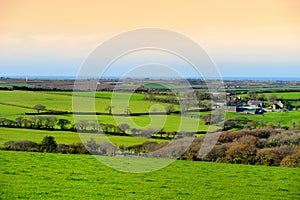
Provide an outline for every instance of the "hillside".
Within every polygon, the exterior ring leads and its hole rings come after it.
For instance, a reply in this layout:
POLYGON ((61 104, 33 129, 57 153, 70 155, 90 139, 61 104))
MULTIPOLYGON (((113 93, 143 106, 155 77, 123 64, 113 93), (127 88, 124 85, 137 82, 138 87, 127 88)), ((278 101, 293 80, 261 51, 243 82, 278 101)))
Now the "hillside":
POLYGON ((6 199, 59 199, 137 199, 221 199, 275 199, 298 199, 300 195, 299 189, 300 185, 300 169, 258 166, 238 165, 185 161, 177 161, 165 168, 154 172, 136 174, 119 172, 105 166, 90 155, 74 155, 1 151, 0 156, 1 169, 0 176, 1 198, 6 199))

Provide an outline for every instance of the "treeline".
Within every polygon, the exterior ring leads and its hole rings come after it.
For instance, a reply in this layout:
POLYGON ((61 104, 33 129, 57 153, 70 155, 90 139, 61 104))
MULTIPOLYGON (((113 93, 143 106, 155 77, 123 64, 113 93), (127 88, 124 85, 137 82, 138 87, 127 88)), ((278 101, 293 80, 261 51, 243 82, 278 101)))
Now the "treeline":
POLYGON ((145 143, 130 146, 120 145, 119 147, 113 144, 108 142, 104 142, 99 144, 92 138, 84 144, 80 142, 71 144, 57 144, 55 138, 51 136, 45 136, 41 142, 39 143, 27 140, 15 141, 11 141, 5 142, 1 150, 25 151, 32 152, 45 152, 52 153, 75 154, 82 154, 103 155, 107 155, 111 156, 119 154, 122 155, 140 155, 141 153, 145 153, 149 152, 154 151, 166 145, 168 143, 159 144, 155 142, 143 142, 145 143))
POLYGON ((243 130, 232 132, 222 132, 216 144, 209 153, 204 156, 200 156, 199 152, 205 137, 195 138, 191 145, 184 139, 176 139, 170 143, 165 143, 159 144, 155 142, 146 142, 129 146, 122 145, 118 146, 105 142, 98 144, 94 139, 90 139, 87 143, 63 144, 57 144, 52 136, 47 136, 39 143, 24 140, 15 142, 11 141, 5 143, 1 149, 5 150, 28 151, 79 154, 108 155, 113 156, 124 155, 166 158, 176 158, 181 154, 179 159, 186 160, 202 161, 226 163, 237 164, 262 165, 271 166, 300 167, 300 136, 299 131, 287 131, 280 129, 258 129, 256 130, 243 130), (186 150, 187 144, 190 146, 186 150))
POLYGON ((64 119, 59 119, 54 116, 35 116, 28 118, 22 117, 18 117, 14 120, 4 118, 0 118, 0 127, 19 128, 35 129, 40 130, 63 131, 68 131, 84 133, 102 133, 112 135, 125 136, 129 136, 148 137, 162 139, 172 139, 176 137, 181 138, 187 136, 192 136, 195 134, 202 134, 207 133, 202 131, 200 132, 185 132, 169 131, 165 131, 162 129, 151 129, 153 128, 146 129, 142 129, 132 128, 127 124, 125 123, 117 125, 111 124, 100 123, 97 121, 80 120, 76 123, 72 124, 70 120, 64 119))

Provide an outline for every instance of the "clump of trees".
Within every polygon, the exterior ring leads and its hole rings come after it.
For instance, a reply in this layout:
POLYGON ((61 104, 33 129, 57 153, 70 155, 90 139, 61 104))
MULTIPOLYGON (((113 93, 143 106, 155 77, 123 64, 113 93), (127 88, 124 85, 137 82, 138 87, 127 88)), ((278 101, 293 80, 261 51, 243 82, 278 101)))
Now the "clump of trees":
POLYGON ((3 144, 5 145, 0 149, 5 150, 23 151, 38 152, 58 153, 69 154, 88 154, 109 155, 114 155, 117 150, 117 147, 111 144, 112 143, 105 142, 101 144, 97 144, 94 139, 90 139, 86 144, 82 143, 64 144, 58 144, 53 136, 45 136, 40 143, 33 142, 28 140, 14 141, 9 141, 3 144))
POLYGON ((288 131, 280 129, 259 129, 251 130, 230 131, 222 132, 217 143, 209 153, 203 157, 199 157, 199 151, 203 142, 200 138, 192 144, 182 157, 182 159, 193 160, 200 160, 212 162, 217 162, 237 164, 263 165, 272 166, 300 167, 300 136, 299 131, 288 131))
POLYGON ((0 118, 0 126, 9 127, 27 128, 38 129, 51 129, 51 130, 55 129, 55 126, 58 125, 63 130, 64 128, 65 130, 67 125, 71 124, 71 122, 69 120, 65 119, 58 119, 54 116, 36 116, 28 118, 25 117, 25 116, 22 116, 18 117, 14 120, 12 120, 4 118, 0 118))

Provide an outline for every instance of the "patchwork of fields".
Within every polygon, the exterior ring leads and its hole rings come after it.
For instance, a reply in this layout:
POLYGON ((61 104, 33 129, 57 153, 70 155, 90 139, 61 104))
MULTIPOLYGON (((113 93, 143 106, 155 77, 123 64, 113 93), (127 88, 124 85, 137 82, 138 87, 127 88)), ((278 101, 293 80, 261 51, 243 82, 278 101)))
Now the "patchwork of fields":
MULTIPOLYGON (((20 91, 0 91, 0 103, 9 104, 11 105, 6 105, 0 104, 0 117, 4 117, 13 120, 20 116, 25 116, 24 113, 29 112, 36 112, 33 108, 34 105, 39 104, 45 105, 47 110, 72 111, 72 92, 42 92, 20 91)), ((130 99, 129 106, 130 112, 135 112, 164 111, 164 108, 169 104, 158 102, 143 100, 144 94, 132 94, 132 95, 125 93, 116 93, 117 101, 113 101, 114 107, 112 113, 125 113, 127 99, 130 99)), ((129 117, 102 115, 98 115, 96 119, 102 123, 112 124, 115 125, 116 121, 120 123, 129 123, 131 128, 155 128, 162 126, 158 123, 153 123, 163 121, 161 116, 147 116, 129 117)), ((198 123, 198 131, 207 131, 208 127, 201 118, 189 118, 192 116, 203 116, 209 113, 207 112, 201 112, 199 113, 190 113, 186 116, 188 119, 182 127, 179 127, 181 119, 181 116, 173 115, 166 116, 166 120, 164 124, 164 130, 169 131, 191 131, 192 124, 198 123)), ((227 119, 235 117, 245 116, 252 120, 263 120, 268 124, 277 125, 279 117, 282 120, 281 125, 291 127, 294 120, 296 120, 299 115, 300 111, 290 111, 292 112, 266 113, 263 115, 247 115, 240 113, 227 113, 226 116, 227 119)), ((107 108, 111 103, 112 92, 97 92, 95 95, 95 109, 91 109, 89 106, 85 106, 85 102, 89 102, 94 99, 90 98, 93 94, 89 92, 78 92, 76 94, 78 99, 83 102, 81 107, 76 111, 83 111, 87 112, 92 111, 103 112, 108 113, 107 108)), ((299 92, 291 92, 292 94, 278 93, 289 98, 294 98, 299 97, 299 92)), ((57 118, 67 119, 74 123, 72 115, 59 115, 57 118)), ((175 105, 175 109, 179 109, 178 105, 175 105)), ((84 116, 84 118, 89 119, 89 116, 84 116)), ((210 127, 213 129, 218 127, 210 127)))
MULTIPOLYGON (((176 161, 168 167, 149 173, 141 173, 135 174, 123 173, 105 166, 91 155, 79 155, 0 151, 1 170, 0 175, 1 199, 14 199, 18 198, 27 199, 55 199, 59 198, 68 199, 250 199, 274 199, 299 199, 300 175, 299 169, 257 166, 235 165, 214 163, 183 161, 176 161)), ((72 111, 72 92, 41 92, 19 91, 0 91, 0 118, 4 118, 14 120, 18 117, 31 118, 25 112, 37 113, 33 105, 43 104, 47 110, 72 111)), ((150 141, 161 143, 167 142, 169 140, 138 137, 107 135, 106 138, 97 137, 92 133, 84 133, 79 136, 76 132, 64 131, 57 125, 55 130, 38 130, 22 128, 0 128, 0 146, 9 141, 28 140, 39 143, 45 136, 50 135, 54 137, 58 144, 70 144, 89 140, 95 137, 97 144, 108 140, 118 146, 122 145, 126 147, 150 141)), ((199 117, 209 114, 209 112, 191 112, 184 116, 176 115, 167 115, 164 123, 162 116, 125 116, 97 115, 96 119, 102 123, 115 125, 126 122, 131 128, 154 129, 163 126, 165 131, 192 131, 193 125, 198 124, 198 131, 207 131, 209 126, 199 117), (180 127, 181 119, 186 119, 186 123, 180 127)), ((163 111, 168 104, 154 101, 144 100, 144 94, 137 94, 117 93, 118 98, 111 113, 124 113, 126 101, 130 98, 130 112, 163 111)), ((264 120, 266 124, 276 126, 279 119, 282 126, 292 127, 294 122, 299 118, 300 111, 291 111, 289 112, 270 112, 263 115, 248 115, 240 113, 226 113, 226 119, 241 117, 246 117, 251 120, 264 120)), ((95 108, 96 112, 108 112, 107 107, 111 104, 111 92, 96 92, 95 108)), ((76 97, 83 102, 93 101, 92 93, 87 93, 78 92, 76 97)), ((118 157, 101 157, 101 159, 114 159, 130 168, 130 158, 118 157)), ((158 162, 163 160, 151 158, 139 158, 139 163, 145 161, 145 165, 152 162, 158 162)), ((74 123, 73 116, 68 114, 54 115, 59 119, 66 119, 74 123)), ((94 111, 82 104, 81 111, 94 111)), ((83 119, 92 120, 93 116, 83 115, 83 119)), ((296 98, 298 94, 291 94, 288 98, 296 98)), ((211 130, 217 129, 217 126, 212 126, 211 130)), ((179 109, 177 104, 174 109, 179 109)))

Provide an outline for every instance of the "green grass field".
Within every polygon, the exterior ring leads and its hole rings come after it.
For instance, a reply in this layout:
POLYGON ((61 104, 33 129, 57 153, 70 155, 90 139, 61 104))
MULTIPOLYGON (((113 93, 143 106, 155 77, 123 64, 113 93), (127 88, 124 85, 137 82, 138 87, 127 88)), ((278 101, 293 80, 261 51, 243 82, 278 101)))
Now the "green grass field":
POLYGON ((278 124, 278 120, 282 120, 281 122, 281 126, 287 126, 292 127, 293 125, 293 121, 297 121, 296 122, 298 125, 300 121, 299 122, 300 111, 298 110, 299 111, 280 112, 269 112, 265 113, 262 115, 254 115, 241 113, 227 112, 226 114, 226 118, 229 119, 229 118, 242 117, 242 116, 246 117, 251 120, 262 120, 266 122, 266 124, 271 124, 277 126, 278 124))
MULTIPOLYGON (((186 121, 181 128, 180 126, 181 116, 171 115, 166 117, 166 121, 163 116, 155 116, 121 117, 117 117, 102 115, 96 117, 101 123, 112 124, 116 125, 118 123, 128 123, 131 128, 136 128, 145 129, 150 128, 157 129, 164 127, 164 131, 195 131, 192 125, 195 124, 199 124, 198 131, 204 131, 208 130, 208 126, 204 124, 203 120, 194 118, 188 118, 191 116, 199 115, 199 113, 189 113, 189 116, 185 117, 186 121)), ((72 92, 41 92, 19 91, 0 91, 0 102, 32 107, 37 104, 41 104, 45 105, 47 109, 72 111, 72 92)), ((118 101, 114 102, 115 108, 113 108, 113 113, 124 113, 126 107, 125 100, 130 97, 130 108, 131 112, 146 112, 150 110, 161 111, 166 104, 141 100, 145 96, 142 94, 115 93, 115 95, 118 101)), ((227 119, 239 116, 245 116, 252 120, 263 120, 268 124, 278 125, 278 119, 282 120, 281 125, 292 127, 293 121, 299 119, 299 111, 291 111, 293 112, 266 113, 263 115, 247 115, 240 113, 227 113, 227 119)), ((0 117, 8 118, 13 120, 20 116, 24 116, 24 112, 36 112, 35 110, 13 106, 0 105, 0 117)), ((95 102, 95 110, 99 112, 108 112, 105 108, 111 103, 110 99, 113 93, 109 92, 97 92, 95 102)), ((86 107, 86 102, 93 101, 91 92, 78 92, 75 94, 80 95, 79 100, 82 101, 79 111, 92 111, 92 109, 86 107)), ((60 115, 56 118, 62 118, 67 119, 74 123, 73 116, 71 115, 60 115)), ((291 98, 297 96, 299 92, 286 93, 286 95, 284 96, 291 98)), ((88 116, 82 116, 83 119, 91 119, 94 117, 88 116)), ((209 113, 200 113, 202 116, 209 113)), ((217 129, 217 127, 212 127, 212 129, 217 129)))
MULTIPOLYGON (((49 135, 53 136, 58 144, 70 144, 80 142, 85 142, 93 138, 99 143, 104 142, 105 138, 99 136, 99 135, 84 133, 79 136, 76 132, 58 131, 35 130, 29 129, 4 128, 0 128, 0 146, 3 146, 4 143, 8 141, 30 140, 38 143, 42 141, 45 136, 49 135)), ((107 138, 113 143, 119 146, 122 144, 126 146, 130 146, 136 144, 140 144, 146 141, 154 141, 158 143, 163 143, 168 141, 161 139, 155 139, 138 137, 122 136, 112 136, 108 135, 107 138)))
MULTIPOLYGON (((272 94, 276 96, 277 98, 290 99, 300 99, 300 92, 275 92, 273 93, 258 93, 258 95, 262 95, 261 94, 265 95, 265 97, 267 97, 271 95, 272 94)), ((250 96, 247 94, 239 94, 238 96, 242 97, 245 96, 250 96)))
MULTIPOLYGON (((184 118, 186 122, 180 127, 181 116, 171 115, 166 117, 166 121, 160 116, 147 116, 131 117, 131 119, 127 117, 118 117, 114 118, 113 116, 100 115, 96 118, 102 123, 117 125, 116 120, 121 123, 128 123, 133 128, 148 129, 146 128, 161 129, 163 126, 165 131, 197 131, 192 125, 195 124, 199 124, 198 131, 205 131, 209 128, 204 124, 203 120, 197 119, 189 119, 188 117, 184 118)), ((72 92, 42 92, 20 91, 0 91, 0 102, 23 106, 32 107, 37 104, 44 104, 48 110, 72 111, 72 92)), ((114 106, 113 113, 119 113, 124 114, 126 106, 126 99, 130 98, 129 106, 131 112, 164 111, 164 107, 168 104, 149 101, 143 101, 144 94, 135 94, 131 95, 127 93, 117 93, 113 95, 119 100, 112 102, 114 106)), ((22 108, 14 106, 0 105, 0 117, 7 118, 13 120, 20 116, 24 116, 24 112, 37 112, 32 109, 22 108)), ((99 112, 108 112, 106 109, 111 102, 110 98, 111 98, 112 92, 97 92, 96 96, 105 98, 95 98, 95 110, 99 112)), ((87 106, 87 102, 91 103, 94 99, 90 98, 93 93, 87 92, 76 92, 81 97, 77 97, 80 102, 80 107, 75 111, 94 111, 93 109, 87 106)), ((73 124, 74 120, 72 115, 57 115, 56 117, 70 120, 73 124)), ((94 118, 86 115, 81 117, 88 120, 94 118)))
MULTIPOLYGON (((300 169, 273 167, 238 165, 185 161, 177 161, 168 166, 157 171, 146 173, 126 173, 117 171, 106 166, 99 162, 95 157, 88 155, 54 154, 41 153, 19 152, 0 151, 0 161, 1 165, 0 177, 1 199, 299 199, 300 194, 299 190, 300 184, 300 169)), ((126 163, 128 158, 117 158, 122 162, 126 163)))
MULTIPOLYGON (((97 92, 95 96, 98 97, 105 97, 103 98, 90 98, 92 95, 92 93, 75 93, 81 96, 76 96, 76 100, 80 102, 80 106, 76 107, 76 111, 84 111, 89 112, 93 111, 102 112, 109 112, 105 109, 110 105, 114 106, 111 113, 119 113, 124 114, 127 106, 131 112, 148 112, 151 110, 156 109, 156 111, 162 111, 167 104, 165 103, 160 103, 141 100, 145 96, 141 94, 117 93, 113 93, 113 102, 110 98, 111 98, 112 94, 111 92, 97 92), (90 107, 88 103, 95 103, 95 107, 90 107), (129 105, 127 99, 130 99, 129 105)), ((0 102, 14 104, 21 106, 33 107, 34 105, 41 104, 45 105, 47 110, 72 111, 72 99, 71 92, 43 92, 21 91, 0 91, 0 102)))

